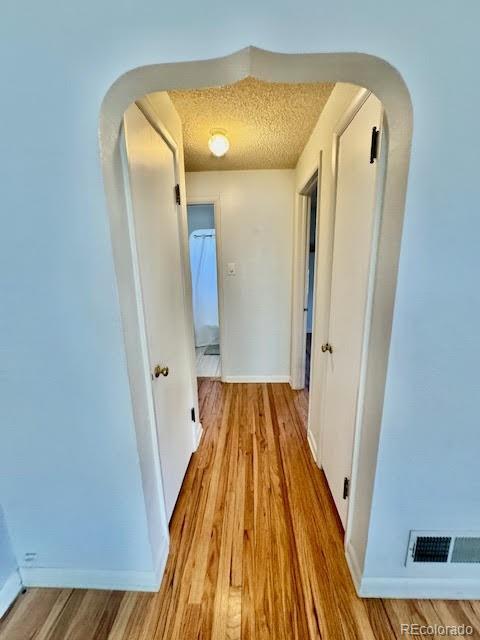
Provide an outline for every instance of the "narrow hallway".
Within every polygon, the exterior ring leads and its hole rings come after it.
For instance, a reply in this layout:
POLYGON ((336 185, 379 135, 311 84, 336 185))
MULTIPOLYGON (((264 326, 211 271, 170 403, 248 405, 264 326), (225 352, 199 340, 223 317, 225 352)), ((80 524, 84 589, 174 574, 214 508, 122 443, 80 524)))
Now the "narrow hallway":
POLYGON ((171 523, 171 550, 161 590, 149 609, 146 638, 191 640, 252 638, 281 640, 324 638, 374 639, 399 637, 401 621, 422 623, 453 619, 479 626, 480 609, 476 603, 448 603, 425 601, 361 600, 356 595, 344 557, 343 534, 324 476, 314 462, 307 443, 305 425, 309 398, 304 391, 293 391, 288 384, 223 384, 217 381, 205 379, 200 382, 199 393, 204 436, 199 449, 192 459, 171 523))
POLYGON ((314 463, 307 443, 305 425, 309 399, 304 391, 293 391, 288 384, 224 384, 214 379, 202 379, 198 385, 204 434, 199 448, 192 458, 171 522, 171 548, 160 593, 56 589, 30 589, 19 598, 6 618, 0 622, 0 640, 197 640, 298 640, 317 639, 376 640, 401 638, 400 624, 471 624, 477 635, 480 628, 480 603, 475 601, 387 600, 357 598, 345 560, 341 527, 323 474, 314 463))

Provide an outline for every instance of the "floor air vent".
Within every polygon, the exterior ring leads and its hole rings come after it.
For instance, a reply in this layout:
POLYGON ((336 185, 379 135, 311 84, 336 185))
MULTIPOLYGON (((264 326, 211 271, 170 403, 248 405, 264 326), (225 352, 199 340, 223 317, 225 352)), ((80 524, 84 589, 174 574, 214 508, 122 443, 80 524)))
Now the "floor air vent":
POLYGON ((413 562, 448 562, 449 550, 450 550, 451 538, 449 537, 418 536, 414 548, 413 562))
POLYGON ((480 537, 459 537, 461 536, 455 538, 451 559, 451 562, 464 563, 480 563, 480 537))
POLYGON ((445 564, 454 563, 480 563, 480 534, 461 534, 450 532, 441 532, 411 531, 407 556, 406 565, 421 563, 441 563, 445 564))

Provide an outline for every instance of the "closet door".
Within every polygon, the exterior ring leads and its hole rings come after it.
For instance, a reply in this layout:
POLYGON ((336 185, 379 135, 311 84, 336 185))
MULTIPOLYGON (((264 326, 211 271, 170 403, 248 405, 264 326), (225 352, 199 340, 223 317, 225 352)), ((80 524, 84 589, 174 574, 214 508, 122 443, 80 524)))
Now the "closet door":
POLYGON ((377 162, 370 163, 370 151, 373 126, 380 130, 382 107, 376 96, 370 95, 339 139, 337 170, 337 188, 334 233, 329 333, 329 343, 332 351, 325 351, 325 357, 328 358, 322 445, 322 465, 343 525, 346 525, 349 498, 345 489, 351 478, 352 457, 362 354, 365 332, 365 319, 375 217, 377 162))
POLYGON ((135 239, 144 310, 161 467, 167 517, 171 517, 193 449, 193 427, 190 413, 192 405, 189 362, 186 337, 186 325, 180 241, 177 206, 175 200, 175 165, 173 152, 166 142, 149 123, 135 104, 126 111, 124 120, 130 191, 135 239))

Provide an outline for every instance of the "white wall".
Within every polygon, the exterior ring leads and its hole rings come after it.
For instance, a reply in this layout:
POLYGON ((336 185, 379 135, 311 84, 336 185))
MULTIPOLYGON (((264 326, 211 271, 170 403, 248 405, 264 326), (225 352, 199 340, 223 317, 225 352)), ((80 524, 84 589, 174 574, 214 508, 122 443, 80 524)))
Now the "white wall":
POLYGON ((220 236, 222 257, 220 271, 223 283, 224 339, 222 358, 222 374, 225 380, 241 379, 288 380, 290 359, 291 267, 294 200, 294 172, 290 170, 258 170, 252 171, 219 171, 187 173, 187 198, 216 197, 220 202, 220 236), (236 263, 236 276, 227 275, 227 264, 236 263))
POLYGON ((478 75, 480 6, 476 0, 419 3, 415 0, 399 2, 303 0, 299 19, 298 6, 284 0, 272 5, 249 0, 224 6, 220 14, 214 1, 167 4, 144 0, 135 3, 85 0, 81 5, 47 0, 41 3, 3 3, 0 27, 0 70, 9 98, 0 102, 2 215, 0 286, 3 312, 0 319, 1 407, 0 491, 17 556, 36 549, 48 566, 131 568, 143 569, 151 564, 130 399, 116 284, 98 150, 98 117, 102 99, 113 82, 127 70, 152 63, 215 57, 251 45, 284 52, 360 51, 385 59, 401 73, 410 90, 414 109, 414 137, 378 468, 366 566, 367 574, 378 577, 405 575, 404 556, 409 528, 443 528, 480 529, 480 477, 477 471, 478 431, 479 293, 476 281, 480 268, 478 247, 480 186, 478 171, 480 84, 471 80, 478 75), (455 132, 455 158, 445 140, 446 132, 455 132))
MULTIPOLYGON (((4 417, 9 427, 0 452, 0 466, 10 481, 1 489, 14 547, 24 585, 53 585, 156 589, 167 551, 168 527, 160 503, 163 499, 159 486, 156 447, 150 426, 149 389, 145 382, 140 350, 137 360, 126 361, 126 354, 134 350, 137 336, 130 326, 138 320, 135 299, 124 305, 123 328, 118 316, 109 330, 101 326, 108 286, 118 302, 111 260, 101 266, 92 256, 92 263, 86 268, 91 287, 89 297, 77 286, 78 299, 73 308, 65 307, 68 296, 63 288, 73 284, 67 273, 44 284, 42 304, 56 305, 63 310, 63 323, 68 326, 67 337, 60 338, 56 327, 48 326, 42 335, 41 349, 47 362, 51 354, 63 355, 69 364, 46 379, 42 375, 30 389, 29 400, 4 417), (80 364, 78 358, 71 360, 71 349, 88 326, 89 331, 82 339, 83 348, 90 352, 92 358, 80 364), (33 427, 27 447, 24 441, 25 435, 18 426, 28 419, 33 427), (110 349, 110 355, 98 356, 100 345, 110 349), (28 553, 36 553, 34 560, 25 561, 28 553), (129 381, 135 392, 132 402, 129 381)), ((165 93, 156 101, 156 116, 162 120, 171 136, 180 146, 181 185, 184 193, 184 180, 181 123, 168 97, 165 93)), ((125 249, 120 281, 132 275, 127 246, 128 230, 126 219, 123 224, 125 249)), ((53 262, 68 261, 66 247, 53 262)), ((106 235, 103 245, 110 256, 109 239, 106 235)), ((77 242, 72 237, 70 251, 76 253, 77 242)), ((108 323, 113 317, 108 313, 103 321, 108 323)))

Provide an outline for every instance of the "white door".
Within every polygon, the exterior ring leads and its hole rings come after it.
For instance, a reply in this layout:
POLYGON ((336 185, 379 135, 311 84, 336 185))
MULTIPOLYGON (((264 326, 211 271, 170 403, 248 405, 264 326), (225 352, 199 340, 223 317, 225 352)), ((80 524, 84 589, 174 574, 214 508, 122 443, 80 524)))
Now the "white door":
POLYGON ((330 314, 328 343, 333 352, 326 351, 327 365, 325 403, 322 445, 322 465, 343 525, 347 526, 348 496, 344 498, 344 487, 345 479, 350 482, 357 402, 365 327, 365 319, 375 213, 377 160, 371 165, 370 155, 372 127, 380 128, 382 108, 378 99, 371 95, 342 134, 339 141, 337 172, 337 194, 335 215, 330 314))
POLYGON ((189 362, 186 337, 186 325, 179 228, 175 191, 176 176, 173 152, 162 137, 151 126, 135 104, 126 111, 124 122, 132 212, 145 319, 161 466, 167 516, 170 520, 192 452, 193 445, 191 413, 192 397, 189 362), (155 377, 155 366, 164 369, 159 375, 155 377))

